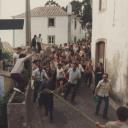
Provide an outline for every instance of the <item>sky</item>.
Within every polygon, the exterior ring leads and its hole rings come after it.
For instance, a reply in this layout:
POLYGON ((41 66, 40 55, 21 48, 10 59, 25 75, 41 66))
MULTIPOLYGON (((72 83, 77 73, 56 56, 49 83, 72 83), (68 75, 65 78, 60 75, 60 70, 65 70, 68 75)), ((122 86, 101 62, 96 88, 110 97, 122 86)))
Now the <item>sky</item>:
MULTIPOLYGON (((1 0, 2 6, 1 5, 2 11, 2 18, 9 18, 11 16, 21 13, 25 11, 25 0, 1 0)), ((31 2, 31 8, 38 7, 38 6, 42 6, 48 1, 46 0, 30 0, 31 2)), ((56 2, 58 2, 61 6, 65 6, 72 0, 56 0, 56 2)))
MULTIPOLYGON (((0 19, 11 18, 11 16, 14 16, 21 13, 25 12, 25 0, 0 0, 0 19)), ((12 31, 0 31, 0 36, 3 41, 9 41, 7 42, 12 43, 12 31)), ((46 0, 30 0, 31 2, 31 8, 38 7, 38 6, 42 6, 48 1, 46 0)), ((71 0, 54 0, 62 6, 66 6, 71 0)))

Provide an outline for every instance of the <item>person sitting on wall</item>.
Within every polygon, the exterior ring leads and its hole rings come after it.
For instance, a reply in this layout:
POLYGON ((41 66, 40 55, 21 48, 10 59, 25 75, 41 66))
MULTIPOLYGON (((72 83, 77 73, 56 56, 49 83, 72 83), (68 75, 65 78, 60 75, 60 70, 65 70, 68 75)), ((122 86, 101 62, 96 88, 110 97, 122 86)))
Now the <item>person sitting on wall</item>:
POLYGON ((20 90, 22 92, 26 91, 25 90, 25 83, 26 83, 23 78, 21 72, 22 74, 22 72, 24 68, 24 62, 31 58, 34 54, 30 54, 26 56, 25 54, 20 54, 19 57, 19 59, 17 59, 16 63, 11 71, 11 77, 15 82, 16 80, 17 85, 16 83, 14 90, 16 88, 20 90))

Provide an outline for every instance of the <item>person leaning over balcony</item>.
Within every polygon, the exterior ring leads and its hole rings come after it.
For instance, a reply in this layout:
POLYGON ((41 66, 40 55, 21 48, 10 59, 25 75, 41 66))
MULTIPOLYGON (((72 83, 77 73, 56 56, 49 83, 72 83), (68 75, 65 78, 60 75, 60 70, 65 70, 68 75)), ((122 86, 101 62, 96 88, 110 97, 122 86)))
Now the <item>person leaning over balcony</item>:
POLYGON ((24 68, 24 62, 31 58, 34 54, 35 53, 31 54, 30 54, 26 56, 25 54, 21 54, 19 55, 19 59, 17 59, 16 63, 11 71, 11 77, 15 82, 16 80, 17 85, 16 83, 14 90, 16 88, 23 92, 25 91, 25 82, 21 74, 24 68))
POLYGON ((110 121, 108 122, 104 125, 103 125, 98 122, 96 124, 97 128, 128 128, 127 119, 128 121, 128 108, 123 106, 120 106, 116 111, 116 112, 118 119, 115 121, 110 121))
POLYGON ((105 105, 103 113, 103 118, 106 119, 107 119, 107 116, 109 104, 109 96, 111 89, 111 85, 109 80, 108 79, 108 74, 106 73, 104 73, 102 77, 103 77, 101 81, 99 81, 98 85, 96 87, 94 95, 98 96, 98 102, 96 108, 96 114, 97 116, 99 114, 100 106, 103 99, 105 103, 105 105))

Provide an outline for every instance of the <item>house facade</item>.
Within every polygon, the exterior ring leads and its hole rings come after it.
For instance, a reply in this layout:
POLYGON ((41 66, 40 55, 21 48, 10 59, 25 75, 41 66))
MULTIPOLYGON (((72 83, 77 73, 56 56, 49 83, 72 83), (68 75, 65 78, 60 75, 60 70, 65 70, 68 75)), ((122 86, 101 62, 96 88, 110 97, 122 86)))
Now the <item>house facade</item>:
MULTIPOLYGON (((41 34, 43 39, 42 42, 45 43, 53 43, 57 44, 64 43, 73 42, 78 40, 84 38, 84 31, 83 31, 81 26, 80 21, 77 17, 65 11, 60 7, 55 5, 49 5, 42 7, 38 7, 31 10, 31 35, 32 37, 35 35, 41 34)), ((13 41, 15 46, 18 46, 25 45, 25 23, 24 25, 24 29, 16 31, 18 30, 13 31, 13 37, 14 37, 13 41)), ((25 14, 21 14, 14 17, 12 18, 25 18, 25 14)))
POLYGON ((128 1, 126 0, 93 0, 93 14, 92 43, 92 58, 95 65, 99 62, 103 62, 105 70, 109 75, 112 85, 114 98, 126 104, 128 103, 128 53, 128 14, 127 16, 128 8, 128 1))

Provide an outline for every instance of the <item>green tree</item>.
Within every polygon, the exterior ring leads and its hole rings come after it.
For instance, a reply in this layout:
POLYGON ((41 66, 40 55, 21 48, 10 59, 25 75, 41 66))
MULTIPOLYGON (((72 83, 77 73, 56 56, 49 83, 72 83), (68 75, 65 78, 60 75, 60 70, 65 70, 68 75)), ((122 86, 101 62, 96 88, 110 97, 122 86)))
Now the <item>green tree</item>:
POLYGON ((82 9, 82 5, 80 1, 77 1, 73 0, 71 3, 72 7, 72 11, 73 11, 75 15, 80 16, 81 14, 82 9))
POLYGON ((11 52, 5 51, 2 53, 3 59, 11 60, 12 58, 12 54, 10 53, 11 52))
POLYGON ((60 6, 57 2, 52 0, 48 0, 45 4, 46 5, 53 5, 60 6))
POLYGON ((91 0, 83 0, 82 3, 83 8, 83 12, 81 18, 83 27, 84 25, 85 27, 86 23, 90 22, 88 23, 92 23, 92 13, 91 0))
POLYGON ((91 23, 92 23, 92 13, 91 0, 83 0, 82 2, 74 0, 72 2, 71 0, 72 10, 76 16, 79 16, 82 22, 82 26, 85 27, 85 26, 88 22, 91 23))

